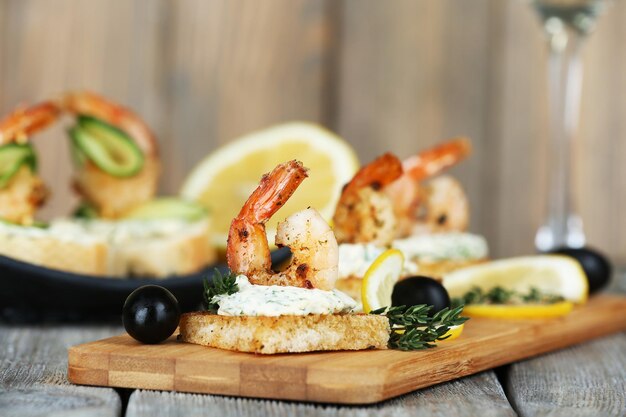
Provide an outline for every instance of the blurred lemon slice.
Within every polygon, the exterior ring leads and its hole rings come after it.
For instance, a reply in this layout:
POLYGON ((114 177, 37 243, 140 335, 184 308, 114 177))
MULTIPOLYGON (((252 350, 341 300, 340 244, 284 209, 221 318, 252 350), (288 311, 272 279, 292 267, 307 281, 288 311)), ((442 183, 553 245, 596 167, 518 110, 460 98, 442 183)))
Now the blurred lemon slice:
POLYGON ((396 249, 389 249, 382 253, 372 264, 365 273, 362 284, 361 293, 364 313, 384 307, 390 307, 392 302, 392 295, 394 286, 399 279, 403 268, 404 260, 402 252, 396 249))
POLYGON ((275 126, 267 129, 251 133, 226 144, 210 154, 195 167, 185 180, 181 192, 181 197, 199 202, 208 208, 212 216, 214 231, 214 244, 219 248, 225 248, 230 223, 259 182, 262 175, 270 171, 279 164, 294 159, 300 160, 309 170, 309 176, 289 200, 267 224, 267 231, 271 243, 275 234, 277 222, 285 219, 288 215, 308 207, 316 208, 327 221, 331 219, 343 185, 350 180, 359 167, 359 162, 353 149, 343 140, 331 132, 315 124, 295 122, 275 126))
MULTIPOLYGON (((456 326, 451 326, 447 333, 443 337, 449 336, 447 338, 443 340, 437 341, 438 343, 441 342, 450 341, 458 338, 462 333, 464 329, 465 324, 461 324, 456 326)), ((465 307, 463 311, 465 314, 465 307)))
POLYGON ((477 304, 466 305, 463 310, 466 315, 473 317, 497 318, 504 319, 518 319, 551 318, 563 316, 569 313, 573 308, 574 304, 569 301, 564 301, 551 304, 507 305, 477 304))
MULTIPOLYGON (((576 303, 582 303, 586 302, 588 291, 588 282, 583 270, 578 262, 568 257, 548 255, 538 255, 534 256, 518 257, 494 261, 457 270, 443 276, 443 283, 451 298, 461 297, 474 287, 478 287, 486 292, 497 286, 521 293, 527 293, 534 287, 543 293, 561 296, 566 300, 576 303)), ((489 305, 487 310, 500 311, 513 308, 508 306, 489 305), (494 307, 503 307, 498 310, 494 307)), ((538 305, 526 305, 517 307, 518 312, 525 314, 522 307, 534 308, 538 305)), ((475 305, 467 305, 463 311, 469 314, 474 309, 475 305)), ((541 305, 541 307, 549 307, 549 305, 541 305)))

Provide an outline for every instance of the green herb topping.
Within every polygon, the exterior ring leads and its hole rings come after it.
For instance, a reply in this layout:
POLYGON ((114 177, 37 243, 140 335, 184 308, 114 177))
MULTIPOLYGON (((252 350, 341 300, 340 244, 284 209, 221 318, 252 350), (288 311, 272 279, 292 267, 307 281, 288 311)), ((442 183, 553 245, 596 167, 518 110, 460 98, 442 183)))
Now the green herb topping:
POLYGON ((404 306, 386 307, 371 311, 370 314, 385 315, 389 320, 391 328, 391 333, 389 343, 389 347, 393 349, 404 350, 418 350, 435 347, 434 341, 447 339, 446 333, 450 330, 450 327, 462 324, 469 319, 466 317, 460 317, 464 306, 459 306, 452 309, 444 308, 431 317, 427 314, 432 310, 433 306, 423 305, 416 305, 409 307, 404 306))
POLYGON ((219 306, 217 303, 212 302, 213 298, 218 295, 229 295, 238 291, 239 289, 236 283, 236 274, 228 272, 224 277, 218 269, 215 269, 211 282, 205 278, 203 282, 204 289, 203 298, 205 309, 212 313, 217 313, 219 306))
POLYGON ((451 304, 454 306, 474 304, 507 304, 511 305, 516 304, 552 304, 557 302, 564 301, 564 297, 545 293, 534 287, 531 288, 528 293, 522 293, 514 290, 510 290, 497 286, 486 292, 478 287, 474 287, 461 297, 453 298, 451 304))

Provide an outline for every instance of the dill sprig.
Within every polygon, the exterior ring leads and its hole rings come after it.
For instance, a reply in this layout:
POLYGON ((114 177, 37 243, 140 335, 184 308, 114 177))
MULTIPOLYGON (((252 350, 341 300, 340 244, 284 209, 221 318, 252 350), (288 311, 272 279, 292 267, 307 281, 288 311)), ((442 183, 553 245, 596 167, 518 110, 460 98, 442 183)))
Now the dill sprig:
POLYGON ((474 287, 461 297, 453 298, 451 304, 454 306, 476 304, 521 304, 525 303, 536 304, 550 304, 562 301, 565 299, 561 296, 545 293, 535 287, 531 287, 528 293, 523 293, 497 286, 488 291, 484 291, 478 287, 474 287))
POLYGON ((236 275, 230 272, 224 275, 217 269, 215 269, 210 283, 206 277, 203 282, 204 289, 203 294, 203 301, 205 309, 212 313, 216 313, 220 306, 216 303, 212 302, 213 298, 218 295, 229 295, 238 291, 239 289, 236 283, 236 275))
POLYGON ((444 340, 449 337, 445 335, 450 329, 450 327, 462 324, 469 319, 466 317, 460 317, 464 306, 459 306, 452 309, 445 308, 435 314, 432 317, 428 315, 434 306, 422 305, 409 306, 411 307, 402 306, 386 307, 371 311, 370 314, 385 315, 389 320, 391 328, 390 340, 388 344, 390 348, 408 351, 409 350, 418 350, 435 347, 436 340, 444 340))

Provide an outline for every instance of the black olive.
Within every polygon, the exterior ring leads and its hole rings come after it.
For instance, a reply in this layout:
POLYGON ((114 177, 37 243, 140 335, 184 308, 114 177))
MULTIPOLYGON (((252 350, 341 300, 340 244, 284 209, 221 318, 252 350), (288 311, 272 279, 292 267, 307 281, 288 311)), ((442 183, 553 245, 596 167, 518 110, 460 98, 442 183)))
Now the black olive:
POLYGON ((129 335, 140 342, 148 344, 154 344, 162 342, 172 335, 179 323, 180 317, 180 309, 177 300, 171 292, 161 286, 151 285, 147 285, 138 288, 131 293, 127 298, 124 304, 122 317, 124 326, 129 335))
POLYGON ((612 267, 607 257, 606 257, 599 252, 590 248, 575 248, 560 247, 549 252, 551 253, 565 255, 576 259, 581 265, 587 277, 589 285, 589 294, 593 293, 607 285, 611 277, 612 267))
POLYGON ((448 292, 441 283, 431 278, 423 276, 417 276, 404 279, 395 284, 392 296, 392 306, 398 306, 402 305, 409 306, 424 304, 433 306, 429 314, 431 316, 446 307, 450 307, 450 300, 448 292))

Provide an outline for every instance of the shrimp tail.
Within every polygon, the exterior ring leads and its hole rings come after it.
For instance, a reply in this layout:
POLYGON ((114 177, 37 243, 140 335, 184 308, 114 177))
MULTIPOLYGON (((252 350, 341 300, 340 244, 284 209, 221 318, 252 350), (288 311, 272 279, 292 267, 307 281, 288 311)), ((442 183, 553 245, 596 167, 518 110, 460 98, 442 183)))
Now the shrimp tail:
POLYGON ((5 117, 0 122, 0 145, 23 140, 25 141, 27 137, 41 130, 50 125, 57 120, 60 115, 61 111, 60 107, 53 101, 44 101, 29 107, 21 106, 5 117))
POLYGON ((352 194, 363 188, 368 187, 378 190, 393 182, 403 174, 403 167, 401 162, 397 157, 390 153, 385 153, 370 163, 361 168, 355 175, 351 181, 345 186, 342 192, 342 196, 352 194))
POLYGON ((262 177, 260 183, 245 203, 237 217, 240 218, 244 217, 252 220, 258 223, 264 223, 268 220, 282 207, 308 175, 307 170, 299 161, 293 160, 286 163, 279 165, 270 172, 262 177))
POLYGON ((470 155, 472 149, 470 139, 463 137, 459 137, 421 152, 403 161, 402 166, 405 173, 415 180, 418 181, 431 177, 455 165, 470 155))

